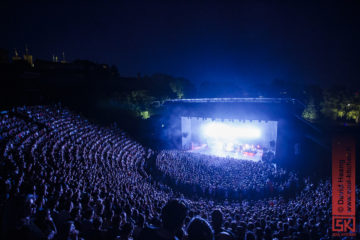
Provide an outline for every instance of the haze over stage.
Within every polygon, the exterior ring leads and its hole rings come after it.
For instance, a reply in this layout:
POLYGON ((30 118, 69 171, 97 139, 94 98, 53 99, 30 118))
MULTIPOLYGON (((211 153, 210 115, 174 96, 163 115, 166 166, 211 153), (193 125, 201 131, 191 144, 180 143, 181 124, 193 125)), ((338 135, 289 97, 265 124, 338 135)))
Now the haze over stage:
POLYGON ((220 157, 227 158, 231 158, 235 159, 252 161, 257 162, 261 160, 263 156, 263 150, 261 149, 254 155, 249 155, 236 152, 232 152, 222 151, 212 150, 209 148, 205 148, 203 149, 197 149, 189 150, 189 152, 202 154, 207 155, 220 157))
POLYGON ((215 119, 207 118, 185 117, 181 117, 182 143, 182 148, 187 151, 209 155, 245 160, 258 161, 262 160, 264 154, 270 153, 275 156, 276 151, 277 129, 277 121, 253 121, 245 120, 241 121, 237 119, 215 119))

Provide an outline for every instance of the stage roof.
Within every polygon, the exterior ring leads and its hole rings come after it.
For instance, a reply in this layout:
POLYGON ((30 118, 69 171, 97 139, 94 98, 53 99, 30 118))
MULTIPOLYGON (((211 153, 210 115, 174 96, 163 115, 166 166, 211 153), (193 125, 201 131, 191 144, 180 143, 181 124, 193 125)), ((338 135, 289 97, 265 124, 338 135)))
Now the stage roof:
POLYGON ((164 102, 171 103, 284 103, 299 104, 303 106, 305 105, 300 101, 296 99, 292 98, 195 98, 193 99, 173 99, 167 100, 164 102))

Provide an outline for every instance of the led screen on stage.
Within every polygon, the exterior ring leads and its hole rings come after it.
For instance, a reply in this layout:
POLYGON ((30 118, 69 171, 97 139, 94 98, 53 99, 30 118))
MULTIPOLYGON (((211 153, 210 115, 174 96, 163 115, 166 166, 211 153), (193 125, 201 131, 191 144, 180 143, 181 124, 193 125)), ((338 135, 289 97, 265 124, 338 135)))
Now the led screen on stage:
POLYGON ((227 157, 246 160, 259 161, 266 157, 275 156, 276 151, 277 129, 277 121, 269 121, 226 119, 218 119, 191 117, 181 117, 182 143, 182 149, 198 153, 223 157, 227 157))

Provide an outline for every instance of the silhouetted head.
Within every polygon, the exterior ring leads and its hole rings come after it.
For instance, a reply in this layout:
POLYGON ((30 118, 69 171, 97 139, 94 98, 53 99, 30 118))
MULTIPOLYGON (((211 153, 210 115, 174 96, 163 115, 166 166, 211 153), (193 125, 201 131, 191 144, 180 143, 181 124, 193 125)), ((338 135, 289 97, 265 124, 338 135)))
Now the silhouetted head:
POLYGON ((212 221, 212 226, 216 229, 221 228, 223 220, 223 214, 221 210, 217 209, 213 211, 211 215, 212 221))
POLYGON ((190 222, 187 228, 188 236, 188 240, 213 240, 214 238, 214 234, 212 229, 210 225, 207 221, 202 218, 198 217, 194 217, 190 222))
POLYGON ((161 217, 164 228, 170 231, 174 232, 181 228, 184 222, 184 220, 187 215, 188 208, 187 207, 182 201, 178 200, 169 200, 163 208, 162 207, 161 217))

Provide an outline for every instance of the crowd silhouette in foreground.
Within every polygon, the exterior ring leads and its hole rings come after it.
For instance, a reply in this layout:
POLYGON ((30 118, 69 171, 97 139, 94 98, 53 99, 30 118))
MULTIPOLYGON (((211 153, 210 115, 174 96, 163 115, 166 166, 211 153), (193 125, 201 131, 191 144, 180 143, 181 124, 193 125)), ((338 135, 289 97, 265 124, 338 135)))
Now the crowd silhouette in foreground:
MULTIPOLYGON (((308 180, 301 180, 295 174, 279 168, 275 170, 270 166, 247 162, 235 164, 231 163, 226 167, 212 166, 200 159, 196 154, 192 157, 200 163, 191 162, 192 155, 175 151, 161 152, 156 156, 154 151, 143 146, 116 127, 101 127, 72 112, 65 108, 56 106, 19 107, 0 114, 0 217, 0 239, 130 239, 139 240, 186 239, 190 240, 253 239, 259 240, 278 239, 331 239, 331 185, 329 180, 323 180, 315 184, 308 180), (186 197, 176 188, 159 179, 154 180, 153 173, 146 170, 146 163, 151 159, 157 159, 156 163, 158 168, 171 178, 203 187, 214 186, 218 188, 241 190, 258 189, 263 192, 267 179, 272 182, 276 194, 256 200, 243 198, 212 199, 210 195, 206 197, 190 198, 186 197), (289 198, 283 198, 280 190, 292 182, 302 182, 302 188, 296 190, 296 196, 289 198), (223 175, 236 170, 241 171, 240 167, 246 167, 249 176, 223 175), (190 179, 199 173, 200 179, 190 179), (187 169, 182 160, 194 170, 187 169), (187 171, 195 171, 192 175, 188 175, 187 171), (227 168, 237 166, 233 170, 227 168)), ((357 189, 357 199, 359 199, 359 189, 357 189)))

